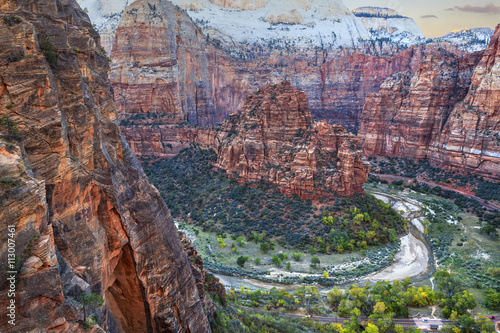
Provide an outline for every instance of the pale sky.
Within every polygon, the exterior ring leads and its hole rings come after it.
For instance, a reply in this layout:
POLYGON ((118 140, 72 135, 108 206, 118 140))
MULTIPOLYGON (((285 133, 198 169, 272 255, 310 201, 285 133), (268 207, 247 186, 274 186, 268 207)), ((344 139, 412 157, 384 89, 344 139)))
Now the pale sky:
POLYGON ((367 6, 388 7, 397 10, 401 15, 408 16, 414 19, 426 37, 438 37, 457 29, 480 27, 488 27, 494 29, 496 25, 500 23, 500 0, 343 0, 344 4, 351 10, 363 6, 367 6))

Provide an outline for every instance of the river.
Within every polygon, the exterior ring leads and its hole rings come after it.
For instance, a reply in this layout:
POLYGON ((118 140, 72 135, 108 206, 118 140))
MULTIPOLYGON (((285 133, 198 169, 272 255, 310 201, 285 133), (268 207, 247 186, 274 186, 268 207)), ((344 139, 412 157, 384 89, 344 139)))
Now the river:
MULTIPOLYGON (((401 280, 409 276, 414 280, 421 280, 431 276, 434 271, 434 262, 430 246, 424 236, 424 230, 422 208, 421 204, 417 201, 404 196, 375 191, 366 191, 386 203, 393 203, 393 207, 397 210, 403 212, 402 216, 410 222, 410 232, 401 238, 401 245, 397 254, 395 255, 393 263, 380 271, 371 274, 353 283, 361 284, 365 282, 374 282, 384 280, 401 280)), ((295 285, 283 284, 276 282, 266 282, 255 279, 225 275, 221 274, 215 274, 226 288, 235 288, 246 287, 252 290, 257 289, 270 289, 274 287, 284 290, 291 291, 302 285, 296 284, 295 285)), ((325 294, 332 288, 315 285, 322 294, 325 294)), ((344 287, 352 283, 339 286, 344 287)))

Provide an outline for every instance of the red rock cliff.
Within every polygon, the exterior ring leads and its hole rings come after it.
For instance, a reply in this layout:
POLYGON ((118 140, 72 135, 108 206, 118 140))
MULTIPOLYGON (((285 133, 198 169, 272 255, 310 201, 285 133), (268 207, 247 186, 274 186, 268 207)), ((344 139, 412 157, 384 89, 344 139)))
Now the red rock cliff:
POLYGON ((292 89, 289 82, 278 85, 267 85, 248 98, 240 114, 231 116, 217 131, 214 145, 218 154, 217 163, 231 175, 235 173, 244 181, 257 181, 261 180, 277 184, 283 192, 289 195, 295 193, 304 198, 313 198, 333 192, 343 195, 351 195, 355 193, 363 192, 362 185, 367 180, 368 164, 361 154, 356 136, 345 131, 343 127, 328 125, 326 121, 312 122, 306 93, 292 89))
POLYGON ((203 127, 210 127, 223 121, 230 113, 241 107, 250 84, 247 79, 238 74, 241 63, 207 42, 206 38, 185 13, 168 1, 136 1, 126 8, 118 26, 111 56, 114 60, 112 66, 110 77, 115 101, 124 134, 136 154, 147 156, 173 156, 184 146, 185 133, 179 129, 178 123, 188 123, 203 127))
MULTIPOLYGON (((7 225, 15 225, 15 253, 21 262, 16 289, 16 326, 9 325, 5 312, 8 303, 6 269, 1 270, 0 332, 28 332, 34 329, 58 332, 83 331, 77 321, 82 319, 82 309, 76 303, 82 293, 95 292, 106 300, 99 316, 102 328, 109 332, 209 332, 210 328, 203 307, 207 302, 197 288, 198 280, 180 241, 169 211, 158 192, 150 183, 114 122, 116 115, 108 84, 108 60, 102 55, 98 36, 87 17, 73 0, 51 0, 37 1, 7 0, 0 3, 0 158, 0 260, 7 264, 8 246, 7 225)), ((103 331, 95 325, 91 331, 103 331)))
POLYGON ((456 104, 452 111, 440 137, 432 143, 430 160, 435 163, 442 163, 471 171, 490 178, 500 179, 500 25, 497 25, 495 32, 479 63, 475 68, 468 93, 463 100, 456 104))
POLYGON ((360 118, 360 127, 359 136, 363 138, 364 143, 363 148, 367 155, 380 155, 395 156, 419 159, 424 159, 428 157, 430 144, 439 137, 454 106, 458 101, 462 100, 467 93, 474 68, 481 56, 477 54, 461 57, 444 49, 438 49, 434 54, 423 57, 415 74, 408 71, 392 75, 381 85, 379 93, 370 94, 365 103, 363 112, 360 118))
POLYGON ((225 50, 210 36, 205 36, 184 12, 167 2, 136 1, 126 8, 115 36, 110 77, 122 130, 133 151, 140 156, 172 157, 182 148, 187 146, 191 132, 179 129, 181 124, 189 123, 204 127, 210 127, 222 123, 229 115, 241 109, 248 94, 267 83, 278 83, 286 79, 295 87, 308 95, 312 116, 316 119, 324 119, 343 126, 351 131, 357 130, 359 117, 367 94, 378 92, 382 82, 392 74, 408 70, 416 73, 420 59, 437 51, 435 44, 408 48, 392 56, 380 56, 364 54, 357 50, 336 50, 330 49, 289 47, 285 49, 276 49, 272 47, 236 45, 233 50, 225 50))
POLYGON ((368 155, 383 155, 422 159, 428 159, 435 164, 454 167, 474 172, 490 178, 500 178, 500 135, 499 131, 500 103, 500 81, 498 77, 500 58, 500 29, 498 26, 486 51, 460 56, 441 49, 437 53, 423 58, 415 75, 408 73, 400 73, 389 78, 381 86, 380 93, 371 95, 366 101, 361 118, 360 136, 363 140, 364 151, 368 155))

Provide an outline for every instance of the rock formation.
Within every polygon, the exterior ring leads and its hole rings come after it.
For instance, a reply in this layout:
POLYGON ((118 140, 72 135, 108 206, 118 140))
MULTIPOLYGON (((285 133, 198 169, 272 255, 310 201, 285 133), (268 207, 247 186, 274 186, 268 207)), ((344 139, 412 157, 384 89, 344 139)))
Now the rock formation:
POLYGON ((413 19, 401 15, 396 11, 390 8, 372 7, 361 7, 353 10, 353 14, 360 20, 372 36, 372 41, 366 43, 372 43, 373 48, 372 51, 381 54, 392 54, 397 43, 401 47, 405 47, 421 43, 425 41, 425 37, 420 29, 413 19))
POLYGON ((366 94, 377 92, 382 82, 389 76, 397 72, 408 70, 415 72, 422 57, 436 52, 437 47, 430 45, 409 48, 391 56, 375 56, 352 50, 335 50, 317 47, 309 49, 291 48, 287 51, 265 47, 253 50, 250 57, 233 54, 222 48, 208 35, 203 35, 186 13, 167 2, 149 2, 139 1, 127 6, 116 34, 115 46, 111 55, 113 61, 110 77, 122 130, 134 153, 141 156, 171 157, 187 146, 195 133, 187 125, 194 124, 204 127, 211 127, 221 123, 228 115, 241 109, 247 95, 266 83, 278 83, 286 79, 295 87, 308 95, 312 115, 316 119, 326 119, 351 131, 357 131, 358 121, 366 94))
POLYGON ((432 55, 425 56, 421 61, 415 75, 409 72, 396 73, 383 82, 379 93, 369 95, 365 103, 363 112, 360 118, 360 128, 359 135, 364 138, 364 150, 369 155, 381 155, 396 156, 420 159, 425 159, 428 155, 429 144, 439 136, 454 105, 466 96, 474 67, 479 60, 479 55, 475 55, 461 58, 443 49, 439 49, 432 55))
POLYGON ((343 195, 350 195, 363 191, 362 185, 367 179, 369 165, 361 154, 356 136, 345 131, 343 127, 328 124, 324 121, 313 123, 308 105, 307 94, 293 89, 289 83, 285 82, 279 85, 267 85, 248 98, 240 114, 232 115, 217 131, 215 142, 217 154, 217 164, 231 174, 236 173, 241 181, 263 181, 277 184, 283 192, 289 195, 296 193, 303 198, 314 198, 334 192, 343 195))
POLYGON ((188 123, 203 127, 212 126, 223 121, 232 112, 242 106, 248 87, 252 86, 248 79, 237 74, 239 61, 230 57, 206 41, 205 37, 186 14, 167 1, 138 1, 127 7, 117 31, 112 56, 114 60, 111 71, 111 83, 123 131, 133 151, 139 155, 171 156, 177 153, 184 145, 186 134, 180 127, 188 123))
POLYGON ((500 113, 498 68, 500 61, 500 29, 498 26, 486 51, 460 56, 441 49, 436 54, 423 58, 415 75, 408 73, 400 73, 392 76, 382 84, 380 92, 367 98, 361 118, 360 134, 364 142, 363 146, 366 155, 386 155, 429 160, 436 164, 455 167, 475 172, 487 177, 499 178, 500 139, 498 118, 500 113))
POLYGON ((0 261, 8 263, 8 225, 14 225, 15 255, 22 261, 13 261, 13 270, 19 270, 15 299, 7 295, 8 284, 6 270, 1 270, 0 331, 5 332, 29 332, 36 328, 40 331, 75 332, 83 331, 78 321, 83 317, 78 301, 81 294, 92 292, 102 296, 105 302, 98 315, 102 329, 95 325, 90 332, 193 332, 210 332, 210 327, 203 306, 208 304, 196 286, 197 281, 187 255, 183 249, 169 211, 158 192, 148 180, 115 123, 116 115, 108 84, 108 60, 102 53, 98 35, 86 15, 73 0, 42 0, 34 2, 19 0, 5 0, 0 5, 0 221, 0 261), (16 326, 9 324, 5 311, 11 298, 16 302, 16 326))
POLYGON ((451 113, 440 137, 432 143, 432 152, 430 158, 431 162, 449 165, 474 172, 489 178, 500 179, 500 23, 496 28, 488 46, 474 71, 468 93, 463 100, 456 104, 451 113))

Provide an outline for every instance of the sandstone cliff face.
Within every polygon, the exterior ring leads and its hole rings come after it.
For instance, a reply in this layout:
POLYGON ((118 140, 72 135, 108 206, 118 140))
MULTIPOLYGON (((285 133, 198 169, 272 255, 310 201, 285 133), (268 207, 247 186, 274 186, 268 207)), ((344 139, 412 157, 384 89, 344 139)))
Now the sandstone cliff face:
POLYGON ((478 173, 491 178, 499 178, 499 108, 499 89, 498 68, 500 48, 499 44, 500 32, 498 27, 486 51, 459 56, 442 49, 437 53, 423 58, 415 75, 408 73, 402 73, 392 76, 382 84, 380 92, 367 98, 361 118, 360 135, 363 139, 365 154, 370 155, 385 155, 421 159, 429 159, 436 164, 455 167, 478 173))
MULTIPOLYGON (((382 83, 392 74, 404 71, 416 73, 421 59, 436 53, 440 47, 433 44, 411 47, 391 56, 370 55, 358 50, 337 50, 328 46, 309 48, 294 46, 281 47, 277 45, 252 46, 239 44, 237 52, 221 47, 210 30, 205 36, 184 12, 166 2, 152 2, 138 1, 126 8, 116 35, 115 47, 112 54, 111 83, 122 130, 134 153, 140 156, 172 157, 204 131, 191 128, 192 123, 201 127, 215 127, 230 115, 241 109, 247 95, 268 83, 278 83, 288 79, 296 88, 307 94, 313 119, 324 119, 354 132, 358 131, 359 118, 367 95, 378 92, 382 83)), ((453 45, 444 45, 445 49, 459 57, 463 54, 453 45)), ((224 2, 230 7, 233 2, 224 2)))
POLYGON ((363 112, 360 118, 360 129, 359 134, 364 140, 364 150, 369 155, 383 155, 422 159, 428 158, 430 144, 439 137, 454 105, 467 94, 473 70, 480 58, 478 54, 462 57, 456 55, 443 49, 438 49, 434 54, 423 57, 415 74, 408 72, 397 73, 386 80, 381 86, 380 92, 369 96, 366 100, 363 112))
POLYGON ((28 332, 35 329, 63 332, 82 330, 75 321, 82 319, 82 311, 74 303, 83 292, 95 292, 106 300, 100 315, 103 329, 110 332, 209 332, 210 328, 203 307, 204 299, 198 290, 189 260, 181 245, 169 211, 156 189, 151 185, 114 122, 116 116, 107 81, 108 61, 101 53, 99 39, 87 17, 73 0, 50 0, 34 2, 7 0, 0 3, 0 112, 2 117, 0 152, 0 169, 2 173, 0 193, 0 228, 1 232, 0 261, 7 262, 7 225, 15 224, 16 254, 22 261, 16 295, 17 313, 15 327, 6 322, 6 270, 0 272, 2 294, 0 327, 2 332, 28 332))
POLYGON ((113 62, 110 79, 124 134, 136 154, 147 156, 174 156, 183 146, 185 131, 179 129, 179 123, 195 124, 201 127, 212 126, 223 121, 227 115, 242 106, 248 87, 252 86, 248 79, 238 74, 239 62, 207 43, 205 37, 186 14, 167 1, 154 1, 149 3, 138 1, 127 7, 117 30, 112 54, 113 62))
POLYGON ((500 179, 500 25, 498 25, 488 47, 474 71, 468 93, 463 100, 456 104, 452 111, 440 137, 432 143, 432 153, 429 159, 436 163, 442 163, 472 171, 486 177, 500 179))
POLYGON ((314 198, 334 192, 343 195, 350 195, 363 191, 362 186, 367 179, 368 171, 368 164, 357 147, 359 143, 355 136, 347 132, 340 126, 329 125, 324 121, 312 123, 307 97, 305 93, 292 89, 289 82, 278 85, 267 85, 247 99, 240 115, 232 115, 217 131, 215 143, 217 154, 217 164, 231 175, 235 173, 244 181, 257 181, 261 180, 277 184, 284 193, 290 195, 295 193, 304 198, 314 198))
POLYGON ((243 60, 227 54, 209 42, 185 14, 167 3, 147 3, 139 1, 126 8, 117 32, 115 46, 112 55, 111 81, 122 130, 134 153, 141 156, 171 157, 187 146, 198 131, 185 125, 194 124, 204 127, 216 126, 230 114, 240 110, 248 94, 267 82, 279 83, 286 79, 308 95, 312 114, 315 119, 324 119, 341 125, 351 131, 357 131, 359 116, 367 94, 378 91, 381 83, 391 74, 405 70, 416 71, 421 58, 436 51, 434 46, 413 47, 390 57, 381 57, 353 51, 336 51, 332 55, 325 49, 296 50, 290 53, 266 48, 253 51, 256 57, 243 60))

